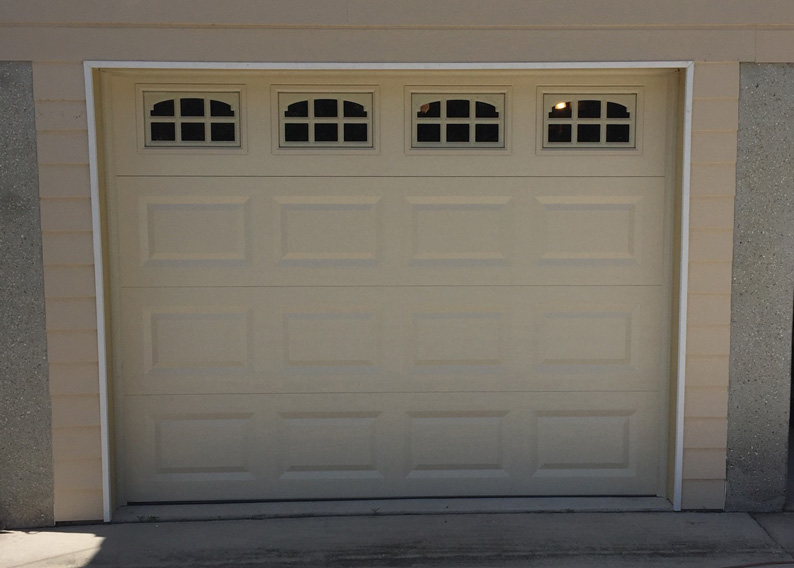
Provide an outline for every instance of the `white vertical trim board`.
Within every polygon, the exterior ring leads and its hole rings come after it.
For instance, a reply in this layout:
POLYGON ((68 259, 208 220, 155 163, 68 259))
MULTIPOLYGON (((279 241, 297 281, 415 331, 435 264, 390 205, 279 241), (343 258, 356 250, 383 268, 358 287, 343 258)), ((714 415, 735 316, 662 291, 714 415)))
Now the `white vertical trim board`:
POLYGON ((689 237, 690 205, 692 117, 693 97, 694 63, 686 65, 682 157, 681 218, 681 234, 678 331, 677 366, 676 379, 677 377, 674 473, 674 484, 673 507, 675 511, 680 511, 682 507, 684 433, 686 366, 688 289, 689 237))
POLYGON ((104 295, 103 250, 101 227, 98 139, 93 73, 94 69, 272 70, 506 70, 553 70, 557 69, 578 70, 613 69, 686 69, 682 167, 681 248, 680 263, 677 380, 673 509, 681 511, 683 463, 683 443, 688 273, 690 171, 691 150, 693 79, 694 63, 689 61, 562 62, 558 63, 525 62, 461 63, 239 63, 136 61, 84 61, 84 67, 89 143, 89 156, 96 293, 101 435, 103 500, 103 517, 105 522, 110 522, 112 516, 109 429, 109 409, 105 314, 106 304, 104 295))
POLYGON ((85 63, 84 68, 88 131, 89 162, 91 194, 93 247, 94 261, 97 327, 100 410, 100 424, 102 463, 103 511, 103 522, 110 522, 112 513, 111 506, 110 449, 109 440, 109 408, 106 340, 104 282, 102 230, 101 226, 100 189, 98 169, 98 136, 95 111, 95 103, 92 65, 85 63))

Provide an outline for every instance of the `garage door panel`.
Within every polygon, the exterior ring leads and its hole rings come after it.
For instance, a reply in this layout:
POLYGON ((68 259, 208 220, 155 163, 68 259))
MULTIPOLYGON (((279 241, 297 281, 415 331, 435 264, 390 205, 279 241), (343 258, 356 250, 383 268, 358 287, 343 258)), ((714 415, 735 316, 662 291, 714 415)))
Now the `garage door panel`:
POLYGON ((243 285, 254 285, 262 281, 261 276, 267 264, 272 262, 265 245, 269 238, 262 195, 257 194, 255 182, 231 178, 204 179, 187 177, 166 180, 149 177, 119 178, 111 198, 119 211, 117 241, 120 258, 126 259, 118 266, 122 286, 163 285, 217 285, 225 281, 243 285))
POLYGON ((552 495, 591 494, 594 486, 602 494, 654 494, 659 440, 657 393, 615 393, 593 400, 593 394, 518 393, 507 398, 485 392, 476 397, 463 393, 418 395, 407 393, 399 395, 262 395, 207 397, 129 397, 126 405, 128 429, 141 443, 126 449, 126 467, 134 480, 128 500, 242 499, 275 498, 433 496, 482 495, 497 493, 552 495))
POLYGON ((602 178, 579 180, 552 178, 514 178, 500 181, 498 192, 488 191, 491 180, 483 178, 302 178, 120 178, 117 206, 128 213, 118 219, 120 252, 126 260, 120 267, 122 286, 308 286, 395 285, 561 285, 574 281, 588 285, 660 285, 664 259, 658 254, 663 240, 664 178, 602 178))
POLYGON ((667 350, 658 348, 667 328, 659 321, 665 305, 654 287, 362 287, 356 288, 201 288, 179 289, 143 288, 127 289, 122 292, 125 392, 130 394, 331 392, 558 391, 597 390, 657 390, 666 380, 661 370, 667 350))
POLYGON ((202 495, 206 498, 222 498, 215 488, 223 488, 225 498, 247 498, 254 493, 266 473, 256 454, 262 451, 261 426, 262 413, 254 402, 240 397, 224 397, 214 400, 198 397, 180 397, 164 398, 131 396, 126 398, 123 409, 124 427, 131 435, 125 439, 123 470, 127 483, 127 500, 134 501, 161 500, 193 500, 202 495))
POLYGON ((637 494, 654 495, 658 493, 659 456, 663 455, 660 444, 659 413, 662 393, 643 393, 623 392, 593 397, 591 393, 572 393, 563 396, 557 393, 545 393, 533 401, 531 412, 532 427, 531 454, 533 459, 529 484, 533 493, 544 494, 568 494, 585 484, 608 494, 637 494))

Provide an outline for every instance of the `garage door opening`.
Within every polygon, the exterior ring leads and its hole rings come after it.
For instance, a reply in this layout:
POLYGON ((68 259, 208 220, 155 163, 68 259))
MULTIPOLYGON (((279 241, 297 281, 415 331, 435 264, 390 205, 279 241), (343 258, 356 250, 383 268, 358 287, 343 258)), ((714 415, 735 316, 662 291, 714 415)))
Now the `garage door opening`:
POLYGON ((511 72, 105 72, 102 77, 107 232, 110 274, 118 502, 148 502, 475 496, 529 496, 666 495, 676 135, 674 71, 633 71, 607 73, 511 72))

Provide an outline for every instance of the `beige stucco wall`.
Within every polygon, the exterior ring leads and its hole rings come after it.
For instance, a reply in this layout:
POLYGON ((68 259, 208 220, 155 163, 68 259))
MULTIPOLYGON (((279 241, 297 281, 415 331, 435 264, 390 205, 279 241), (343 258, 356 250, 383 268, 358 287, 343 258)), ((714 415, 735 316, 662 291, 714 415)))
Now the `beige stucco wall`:
POLYGON ((435 2, 362 0, 284 1, 233 4, 194 0, 124 2, 82 1, 78 11, 69 3, 9 0, 0 5, 0 53, 3 59, 34 60, 34 95, 36 100, 51 392, 52 398, 57 520, 101 519, 102 507, 96 317, 83 60, 276 61, 392 61, 421 62, 695 60, 692 154, 690 272, 683 501, 684 508, 722 508, 724 503, 733 210, 740 61, 794 61, 794 9, 789 0, 755 2, 718 0, 653 2, 649 0, 571 0, 556 2, 441 0, 435 2))

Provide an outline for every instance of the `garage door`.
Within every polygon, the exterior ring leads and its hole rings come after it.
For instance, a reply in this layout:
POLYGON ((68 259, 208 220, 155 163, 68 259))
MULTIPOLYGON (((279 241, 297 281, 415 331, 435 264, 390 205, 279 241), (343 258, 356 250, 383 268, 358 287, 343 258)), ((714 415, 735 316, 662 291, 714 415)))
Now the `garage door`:
POLYGON ((107 212, 111 274, 117 476, 121 502, 497 495, 655 495, 664 493, 668 396, 671 232, 674 73, 344 73, 139 74, 122 71, 103 73, 107 212))

